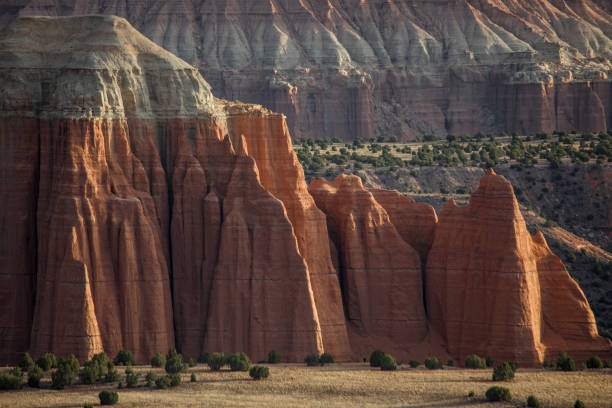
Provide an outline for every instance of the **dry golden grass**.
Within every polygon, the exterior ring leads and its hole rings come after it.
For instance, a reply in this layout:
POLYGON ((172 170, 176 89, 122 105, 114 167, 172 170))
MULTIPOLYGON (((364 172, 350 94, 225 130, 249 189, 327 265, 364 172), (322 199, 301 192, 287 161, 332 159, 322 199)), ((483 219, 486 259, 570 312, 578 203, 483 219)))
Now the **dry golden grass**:
MULTIPOLYGON (((491 370, 448 369, 431 371, 423 368, 383 372, 362 364, 335 364, 330 366, 309 368, 302 365, 271 365, 271 375, 267 380, 252 381, 246 372, 210 372, 206 366, 199 365, 183 375, 184 384, 174 389, 158 390, 145 387, 118 390, 120 397, 118 406, 175 407, 191 406, 206 407, 371 407, 375 406, 396 407, 439 407, 480 406, 511 407, 524 406, 528 395, 533 394, 541 401, 544 407, 572 407, 575 399, 582 399, 588 408, 612 407, 612 370, 583 371, 570 373, 525 369, 518 370, 514 381, 501 384, 509 388, 513 396, 512 403, 486 403, 484 396, 486 389, 495 384, 490 380, 491 370), (198 382, 189 382, 190 372, 196 372, 198 382), (476 393, 474 398, 466 397, 471 389, 476 393)), ((117 388, 115 384, 90 386, 78 385, 61 391, 48 389, 35 390, 25 387, 22 391, 0 392, 0 407, 82 407, 84 403, 99 404, 97 393, 103 389, 117 388)), ((151 368, 137 367, 143 374, 151 368)), ((154 370, 161 375, 162 370, 154 370)), ((50 382, 46 378, 45 387, 50 382)))

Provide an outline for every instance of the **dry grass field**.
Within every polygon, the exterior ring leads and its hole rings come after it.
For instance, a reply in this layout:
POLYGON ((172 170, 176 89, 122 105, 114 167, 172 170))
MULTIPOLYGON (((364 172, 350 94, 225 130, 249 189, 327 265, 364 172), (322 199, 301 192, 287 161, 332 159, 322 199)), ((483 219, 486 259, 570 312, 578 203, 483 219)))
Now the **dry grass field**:
MULTIPOLYGON (((474 370, 449 368, 431 371, 422 367, 388 372, 372 369, 365 364, 335 364, 328 366, 311 368, 301 364, 271 365, 270 378, 260 381, 252 381, 246 372, 211 372, 205 365, 198 365, 183 375, 183 384, 176 388, 161 390, 145 387, 119 390, 119 407, 306 407, 455 407, 474 406, 517 407, 524 406, 528 395, 533 394, 541 401, 543 407, 572 407, 575 399, 582 399, 587 408, 612 407, 612 370, 589 370, 569 373, 531 369, 519 369, 514 380, 503 384, 491 382, 491 369, 474 370), (510 403, 487 403, 484 397, 485 390, 496 383, 510 388, 513 398, 510 403), (197 377, 197 383, 188 382, 193 371, 197 377), (468 398, 469 391, 474 391, 476 397, 468 398)), ((117 385, 77 385, 61 391, 49 389, 50 380, 47 373, 41 390, 25 387, 21 391, 0 392, 0 407, 82 407, 85 403, 99 405, 98 392, 104 389, 116 389, 117 385)), ((137 367, 143 376, 150 367, 137 367)))

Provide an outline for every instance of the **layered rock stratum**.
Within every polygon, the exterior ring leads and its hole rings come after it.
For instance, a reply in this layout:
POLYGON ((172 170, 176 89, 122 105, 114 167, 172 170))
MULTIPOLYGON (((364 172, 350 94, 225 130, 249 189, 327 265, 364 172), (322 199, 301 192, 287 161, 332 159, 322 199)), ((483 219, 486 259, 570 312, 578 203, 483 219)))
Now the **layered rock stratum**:
POLYGON ((138 361, 148 361, 153 354, 175 346, 189 359, 204 351, 247 352, 256 362, 276 348, 286 361, 301 361, 306 354, 327 351, 340 361, 362 358, 378 346, 403 359, 438 355, 462 359, 472 352, 533 366, 565 349, 581 360, 597 352, 602 358, 612 354, 612 344, 598 336, 593 315, 581 291, 540 235, 529 236, 510 185, 503 177, 487 173, 467 208, 448 204, 438 218, 433 208, 391 191, 366 189, 356 176, 342 176, 332 182, 315 180, 307 187, 284 116, 258 106, 216 99, 198 70, 147 39, 122 18, 106 16, 77 17, 21 17, 0 34, 0 323, 0 362, 14 362, 27 350, 36 357, 48 351, 85 360, 101 350, 113 355, 122 348, 133 351, 138 361))
POLYGON ((51 15, 113 14, 124 17, 149 38, 197 67, 221 97, 259 103, 286 116, 293 137, 336 137, 344 139, 396 136, 403 140, 422 133, 531 132, 560 130, 604 131, 611 127, 612 17, 608 0, 417 0, 328 1, 264 0, 245 2, 230 0, 203 0, 188 2, 145 0, 135 2, 22 0, 3 3, 0 7, 0 25, 6 25, 20 15, 51 15))

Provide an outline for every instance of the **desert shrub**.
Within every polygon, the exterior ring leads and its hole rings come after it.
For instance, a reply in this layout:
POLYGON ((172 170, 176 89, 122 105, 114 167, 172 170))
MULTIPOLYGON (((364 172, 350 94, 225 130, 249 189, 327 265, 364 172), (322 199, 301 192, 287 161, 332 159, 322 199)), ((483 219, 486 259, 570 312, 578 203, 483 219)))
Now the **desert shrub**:
POLYGON ((85 361, 83 369, 79 373, 80 378, 82 383, 87 384, 91 384, 103 378, 103 377, 107 372, 109 363, 108 358, 105 353, 102 352, 94 355, 91 360, 85 361))
POLYGON ((478 369, 482 369, 486 368, 486 360, 482 358, 477 355, 473 354, 466 357, 465 362, 464 364, 466 368, 478 369))
POLYGON ((131 369, 127 369, 125 372, 126 376, 126 384, 127 388, 133 388, 137 387, 138 382, 140 375, 140 373, 136 372, 135 371, 131 369))
POLYGON ((529 395, 527 399, 527 407, 534 408, 538 408, 540 407, 540 403, 538 399, 534 396, 533 395, 529 395))
POLYGON ((516 372, 516 371, 518 368, 518 364, 515 362, 510 361, 510 362, 507 363, 511 366, 512 370, 516 372))
POLYGON ((167 374, 166 376, 162 376, 158 378, 155 380, 156 388, 159 389, 166 389, 170 387, 171 386, 171 382, 169 377, 167 374))
POLYGON ((574 408, 585 408, 585 403, 580 400, 576 400, 574 404, 574 408))
POLYGON ((604 368, 612 368, 612 360, 604 360, 603 364, 604 366, 604 368))
POLYGON ((421 364, 420 362, 415 360, 411 360, 409 363, 410 367, 415 368, 416 368, 421 364))
POLYGON ((269 377, 269 368, 264 366, 253 366, 249 371, 249 375, 255 380, 257 380, 264 379, 269 377))
POLYGON ((510 363, 505 362, 498 365, 494 368, 493 372, 492 381, 505 381, 510 380, 514 378, 514 371, 510 363))
POLYGON ((197 364, 196 360, 192 358, 188 361, 188 366, 191 367, 195 367, 197 364))
POLYGON ((199 356, 197 360, 198 363, 203 364, 207 364, 210 353, 206 352, 202 352, 199 356))
POLYGON ((436 357, 430 357, 425 359, 425 366, 429 369, 442 369, 443 367, 441 359, 436 357))
POLYGON ((227 364, 227 359, 224 353, 211 353, 208 358, 208 359, 207 363, 210 368, 212 371, 216 371, 220 370, 220 368, 227 364))
POLYGON ((98 372, 95 367, 91 366, 85 366, 79 373, 79 375, 80 379, 83 384, 92 384, 94 383, 99 379, 98 372))
POLYGON ((164 356, 159 352, 158 352, 152 357, 151 362, 151 366, 160 368, 165 366, 166 360, 164 356))
POLYGON ((13 373, 0 373, 0 390, 14 390, 22 388, 23 383, 23 377, 20 375, 16 375, 13 373))
POLYGON ((146 386, 151 387, 155 382, 157 378, 156 374, 154 372, 150 371, 145 375, 146 386))
POLYGON ((35 388, 39 388, 40 384, 40 382, 44 374, 43 370, 41 368, 36 365, 34 365, 28 372, 28 386, 35 388))
POLYGON ((104 379, 104 382, 108 383, 118 381, 120 377, 120 375, 118 371, 115 367, 113 363, 109 362, 107 364, 107 371, 106 375, 104 379))
POLYGON ((542 364, 543 368, 553 368, 554 366, 554 365, 550 360, 546 359, 545 358, 542 364))
POLYGON ((599 369, 603 368, 603 363, 601 359, 597 356, 592 356, 587 360, 586 365, 587 368, 595 369, 599 369))
POLYGON ((36 364, 46 372, 53 368, 57 368, 57 359, 55 355, 51 353, 46 353, 41 356, 36 362, 36 364))
POLYGON ((183 357, 176 351, 177 350, 173 348, 168 351, 166 356, 165 371, 169 374, 174 374, 179 373, 185 371, 187 367, 183 360, 183 357))
POLYGON ((118 393, 113 391, 104 390, 99 393, 100 404, 103 405, 113 405, 117 403, 119 399, 118 393))
POLYGON ((447 366, 452 367, 454 366, 454 361, 453 359, 449 359, 448 361, 447 359, 447 366))
POLYGON ((307 366, 315 366, 319 364, 319 356, 316 354, 310 354, 306 356, 304 360, 307 366))
POLYGON ((381 349, 376 349, 371 353, 369 361, 371 367, 380 367, 382 359, 385 354, 384 351, 380 350, 381 349))
POLYGON ((248 371, 250 367, 251 362, 248 356, 244 353, 235 353, 229 357, 229 363, 231 371, 248 371))
POLYGON ((392 371, 397 369, 397 363, 395 358, 389 354, 385 353, 382 358, 380 362, 380 366, 381 370, 386 371, 392 371))
POLYGON ((27 372, 32 369, 35 365, 34 361, 33 360, 28 352, 26 352, 23 358, 19 363, 18 366, 23 372, 27 372))
POLYGON ((334 363, 334 360, 332 355, 328 353, 324 353, 319 357, 319 361, 320 365, 330 364, 334 363))
POLYGON ((91 404, 85 404, 84 403, 83 408, 93 408, 93 405, 91 404))
POLYGON ((73 384, 78 370, 78 362, 72 354, 68 359, 60 358, 57 363, 57 369, 52 374, 52 387, 58 389, 62 389, 68 386, 73 384))
POLYGON ((487 356, 485 362, 487 368, 490 368, 494 366, 495 365, 495 361, 491 356, 487 356))
POLYGON ((276 364, 280 362, 281 358, 280 353, 275 350, 271 350, 268 354, 267 361, 267 363, 272 364, 276 364))
POLYGON ((174 374, 168 374, 167 377, 169 377, 170 381, 170 386, 173 387, 180 385, 182 382, 182 380, 180 374, 176 373, 172 373, 174 374))
POLYGON ((127 350, 120 350, 116 356, 114 360, 114 365, 125 366, 133 365, 135 364, 134 357, 131 351, 127 350))
POLYGON ((510 390, 504 387, 497 386, 493 386, 488 389, 485 394, 486 398, 490 401, 509 401, 511 398, 510 390))
POLYGON ((557 369, 564 371, 575 371, 576 369, 575 364, 572 358, 565 352, 561 352, 557 360, 557 361, 556 365, 557 369))
POLYGON ((191 377, 191 382, 196 382, 197 380, 197 378, 194 372, 193 374, 192 372, 191 377))

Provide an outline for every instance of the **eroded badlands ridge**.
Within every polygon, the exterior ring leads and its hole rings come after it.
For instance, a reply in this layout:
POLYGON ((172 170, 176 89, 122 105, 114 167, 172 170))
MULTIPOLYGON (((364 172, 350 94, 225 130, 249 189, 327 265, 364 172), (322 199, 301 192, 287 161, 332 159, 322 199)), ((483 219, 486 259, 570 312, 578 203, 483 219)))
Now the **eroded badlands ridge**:
POLYGON ((339 137, 345 139, 395 135, 401 138, 410 138, 422 133, 529 132, 564 130, 604 131, 611 126, 612 18, 607 0, 558 1, 554 0, 367 0, 259 0, 255 1, 205 0, 186 2, 169 2, 162 0, 143 0, 136 2, 23 0, 0 6, 0 27, 20 15, 51 15, 113 14, 124 17, 149 38, 199 68, 219 96, 257 103, 285 114, 294 137, 339 137))
POLYGON ((438 221, 433 208, 388 191, 365 189, 357 177, 342 177, 333 182, 314 181, 308 190, 283 116, 257 106, 217 100, 197 70, 146 39, 121 18, 93 16, 73 18, 21 18, 0 35, 0 322, 0 362, 15 361, 27 349, 35 356, 48 351, 85 359, 102 350, 112 355, 122 348, 131 349, 139 361, 147 361, 156 352, 175 346, 189 358, 203 351, 244 351, 257 361, 276 348, 287 361, 301 361, 307 353, 329 351, 339 360, 360 358, 380 346, 402 358, 421 358, 435 354, 461 358, 473 352, 533 365, 562 348, 582 358, 596 351, 604 357, 612 352, 611 344, 597 336, 594 320, 583 294, 539 235, 532 239, 526 232, 509 183, 499 175, 486 175, 469 208, 445 208, 438 221), (469 290, 480 295, 459 304, 469 290))

